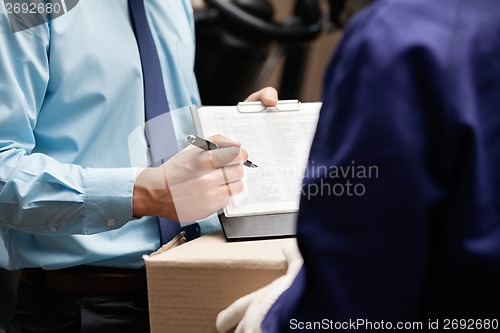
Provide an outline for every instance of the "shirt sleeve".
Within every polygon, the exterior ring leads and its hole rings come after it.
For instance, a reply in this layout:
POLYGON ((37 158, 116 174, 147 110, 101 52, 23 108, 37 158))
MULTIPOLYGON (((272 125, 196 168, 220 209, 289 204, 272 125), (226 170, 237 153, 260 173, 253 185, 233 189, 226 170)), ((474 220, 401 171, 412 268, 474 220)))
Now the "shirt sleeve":
POLYGON ((37 142, 34 133, 37 123, 37 118, 42 109, 50 75, 48 47, 50 42, 50 33, 47 23, 21 32, 13 33, 4 7, 0 5, 0 187, 0 227, 16 229, 30 233, 51 234, 57 233, 74 234, 89 234, 118 228, 132 218, 132 195, 135 170, 131 168, 119 169, 86 169, 77 165, 61 163, 47 155, 32 152, 37 142))

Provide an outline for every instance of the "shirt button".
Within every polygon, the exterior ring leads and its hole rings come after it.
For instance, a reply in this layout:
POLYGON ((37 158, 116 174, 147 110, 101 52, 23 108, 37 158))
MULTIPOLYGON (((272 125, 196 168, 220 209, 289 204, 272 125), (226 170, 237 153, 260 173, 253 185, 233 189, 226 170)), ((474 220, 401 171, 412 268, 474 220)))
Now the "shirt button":
POLYGON ((111 227, 115 225, 116 223, 115 219, 111 218, 108 218, 106 222, 107 226, 111 227))

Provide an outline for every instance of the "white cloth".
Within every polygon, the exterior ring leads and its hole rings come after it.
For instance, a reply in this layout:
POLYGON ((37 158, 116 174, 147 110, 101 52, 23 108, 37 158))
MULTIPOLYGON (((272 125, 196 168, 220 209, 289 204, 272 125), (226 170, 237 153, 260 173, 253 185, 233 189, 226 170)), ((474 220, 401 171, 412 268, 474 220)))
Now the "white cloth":
POLYGON ((278 298, 291 284, 302 267, 303 261, 295 239, 285 243, 283 250, 288 266, 286 274, 278 278, 266 286, 256 291, 244 296, 237 300, 218 314, 216 322, 216 327, 220 333, 225 333, 236 327, 235 333, 253 333, 262 332, 261 328, 261 324, 267 313, 271 307, 278 298))

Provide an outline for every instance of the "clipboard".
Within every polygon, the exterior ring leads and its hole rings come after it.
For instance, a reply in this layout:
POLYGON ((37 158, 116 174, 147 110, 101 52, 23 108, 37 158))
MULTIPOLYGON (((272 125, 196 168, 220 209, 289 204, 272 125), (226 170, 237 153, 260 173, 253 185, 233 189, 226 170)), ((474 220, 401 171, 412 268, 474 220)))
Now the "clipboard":
POLYGON ((281 214, 272 214, 257 216, 233 217, 227 217, 223 214, 220 214, 219 217, 225 237, 228 242, 258 240, 285 238, 295 237, 296 233, 296 228, 298 213, 285 213, 281 214))
POLYGON ((261 102, 241 102, 234 106, 204 106, 193 110, 193 117, 198 135, 204 137, 216 134, 220 134, 240 142, 247 149, 250 159, 260 167, 251 170, 245 169, 244 187, 251 192, 243 197, 234 196, 219 217, 227 241, 235 241, 294 237, 300 199, 302 180, 322 103, 302 103, 297 100, 287 100, 278 102, 277 107, 264 107, 261 102))
POLYGON ((284 112, 291 111, 300 111, 301 104, 300 101, 295 99, 296 100, 280 100, 275 107, 267 107, 262 104, 263 103, 259 101, 243 102, 239 102, 237 105, 237 110, 241 113, 254 113, 276 111, 284 112))

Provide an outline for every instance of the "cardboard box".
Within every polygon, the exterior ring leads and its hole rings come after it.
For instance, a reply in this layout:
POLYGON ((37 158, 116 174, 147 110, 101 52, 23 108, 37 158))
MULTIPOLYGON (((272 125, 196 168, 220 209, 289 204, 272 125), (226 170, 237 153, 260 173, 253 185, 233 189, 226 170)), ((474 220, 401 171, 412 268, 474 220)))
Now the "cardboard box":
POLYGON ((283 246, 289 239, 282 239, 227 243, 221 232, 207 235, 164 252, 155 254, 145 257, 147 274, 151 332, 155 333, 170 332, 194 333, 217 332, 215 325, 216 318, 219 312, 227 307, 237 299, 268 284, 280 276, 286 273, 287 264, 282 251, 283 246))

